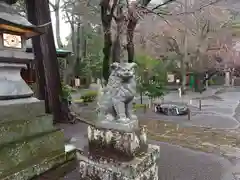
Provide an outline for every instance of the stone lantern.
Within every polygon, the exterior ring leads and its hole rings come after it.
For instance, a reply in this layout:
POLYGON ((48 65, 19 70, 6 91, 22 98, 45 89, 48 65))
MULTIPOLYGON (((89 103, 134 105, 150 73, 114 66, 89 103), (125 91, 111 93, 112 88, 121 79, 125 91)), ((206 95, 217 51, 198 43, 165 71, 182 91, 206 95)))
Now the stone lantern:
POLYGON ((26 64, 27 64, 35 58, 33 54, 26 53, 26 40, 30 38, 41 34, 40 29, 28 22, 25 18, 21 16, 12 8, 8 4, 4 3, 0 3, 0 87, 5 87, 0 89, 0 100, 22 98, 30 97, 34 94, 32 91, 21 77, 20 72, 21 68, 26 68, 26 64))
MULTIPOLYGON (((26 53, 26 40, 33 37, 41 34, 40 29, 29 22, 8 4, 0 0, 0 180, 32 179, 40 176, 40 179, 56 179, 56 174, 51 178, 49 174, 52 170, 61 168, 65 164, 71 162, 75 162, 75 148, 69 145, 65 145, 63 132, 53 126, 53 119, 51 115, 45 113, 44 101, 41 101, 34 97, 32 91, 21 77, 20 72, 21 68, 25 68, 26 64, 34 59, 33 53, 26 53)), ((65 172, 59 169, 58 172, 65 172)))

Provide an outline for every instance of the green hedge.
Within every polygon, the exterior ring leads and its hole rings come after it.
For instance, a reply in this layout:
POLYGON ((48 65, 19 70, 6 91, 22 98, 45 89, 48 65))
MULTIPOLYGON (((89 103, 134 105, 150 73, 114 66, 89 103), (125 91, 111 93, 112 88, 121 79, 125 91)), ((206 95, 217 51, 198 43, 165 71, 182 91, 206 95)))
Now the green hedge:
POLYGON ((86 102, 91 102, 95 101, 98 94, 98 92, 96 91, 87 91, 83 96, 82 94, 81 99, 84 101, 82 102, 88 103, 86 102))
POLYGON ((133 109, 137 110, 138 109, 146 108, 147 106, 147 104, 133 104, 133 109))

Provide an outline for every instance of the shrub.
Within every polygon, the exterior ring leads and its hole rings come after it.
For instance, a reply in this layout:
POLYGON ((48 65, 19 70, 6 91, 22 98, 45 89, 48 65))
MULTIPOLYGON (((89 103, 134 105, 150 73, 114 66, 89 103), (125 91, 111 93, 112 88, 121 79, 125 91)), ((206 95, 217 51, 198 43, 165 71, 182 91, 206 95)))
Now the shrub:
POLYGON ((147 105, 145 104, 133 104, 133 109, 138 110, 136 109, 146 108, 147 105))
POLYGON ((165 89, 162 83, 158 83, 151 81, 153 82, 147 83, 149 84, 144 84, 144 91, 147 96, 152 99, 156 98, 161 97, 165 94, 165 89))
POLYGON ((209 85, 214 85, 214 81, 215 80, 211 79, 208 81, 209 85))
POLYGON ((145 111, 146 113, 148 106, 147 108, 147 104, 138 104, 134 103, 133 106, 133 111, 136 112, 138 110, 143 110, 145 114, 145 111))
POLYGON ((62 83, 62 93, 60 98, 63 103, 64 101, 67 102, 71 102, 72 101, 71 92, 71 87, 62 83))
POLYGON ((82 102, 88 103, 86 102, 91 102, 95 101, 96 97, 97 97, 98 93, 97 91, 88 91, 83 95, 82 94, 81 99, 84 101, 82 102))
POLYGON ((78 89, 70 86, 68 86, 71 92, 73 93, 78 92, 78 89))

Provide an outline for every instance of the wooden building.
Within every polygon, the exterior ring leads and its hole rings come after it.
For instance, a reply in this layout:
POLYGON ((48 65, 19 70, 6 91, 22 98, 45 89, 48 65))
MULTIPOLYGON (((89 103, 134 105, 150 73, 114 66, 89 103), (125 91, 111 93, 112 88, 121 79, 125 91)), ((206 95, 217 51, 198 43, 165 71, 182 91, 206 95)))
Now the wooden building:
MULTIPOLYGON (((27 68, 26 69, 22 69, 21 71, 21 75, 25 81, 29 84, 32 84, 36 82, 35 73, 34 61, 29 62, 31 63, 26 64, 27 66, 27 68)), ((56 50, 57 56, 59 58, 66 58, 72 54, 72 52, 67 50, 59 49, 56 50)), ((28 48, 25 50, 29 53, 32 53, 33 51, 33 49, 32 48, 28 48)))

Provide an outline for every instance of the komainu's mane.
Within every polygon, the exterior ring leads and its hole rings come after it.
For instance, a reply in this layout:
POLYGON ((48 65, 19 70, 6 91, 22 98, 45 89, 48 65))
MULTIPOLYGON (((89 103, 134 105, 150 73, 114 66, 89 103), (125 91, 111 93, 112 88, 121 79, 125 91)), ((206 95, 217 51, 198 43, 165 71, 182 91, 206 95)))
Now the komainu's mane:
POLYGON ((121 81, 122 81, 120 77, 119 78, 114 70, 110 75, 107 86, 107 89, 110 90, 117 88, 121 86, 121 81))

